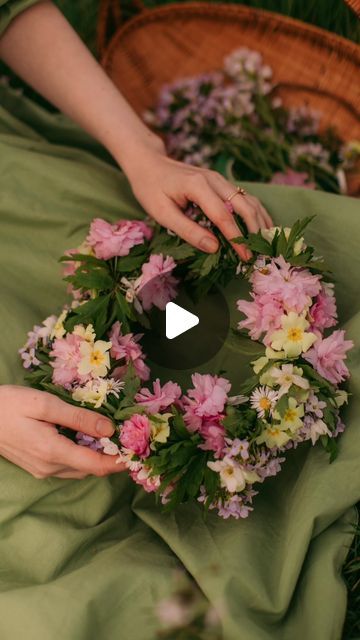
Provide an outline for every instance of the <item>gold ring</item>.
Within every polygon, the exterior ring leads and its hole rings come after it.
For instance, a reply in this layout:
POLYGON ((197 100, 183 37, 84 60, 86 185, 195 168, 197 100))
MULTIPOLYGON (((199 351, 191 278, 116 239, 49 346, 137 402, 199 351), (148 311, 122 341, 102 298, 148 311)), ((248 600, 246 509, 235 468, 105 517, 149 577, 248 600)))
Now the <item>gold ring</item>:
POLYGON ((226 198, 226 201, 231 202, 231 200, 237 195, 247 196, 247 192, 244 189, 239 186, 237 186, 235 191, 226 198))

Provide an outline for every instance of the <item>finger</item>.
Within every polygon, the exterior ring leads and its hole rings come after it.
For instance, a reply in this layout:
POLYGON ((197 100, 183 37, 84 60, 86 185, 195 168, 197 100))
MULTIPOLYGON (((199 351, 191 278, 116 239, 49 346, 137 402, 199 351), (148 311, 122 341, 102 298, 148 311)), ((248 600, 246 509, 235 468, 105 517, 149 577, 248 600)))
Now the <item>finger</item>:
POLYGON ((203 251, 210 253, 215 253, 219 247, 218 241, 214 235, 208 230, 188 218, 174 202, 169 198, 166 203, 166 218, 158 215, 154 216, 160 223, 168 228, 190 244, 195 247, 203 251))
POLYGON ((105 476, 114 473, 118 473, 125 470, 125 465, 121 463, 117 463, 118 456, 111 456, 97 452, 85 447, 81 446, 75 444, 64 436, 59 435, 57 446, 56 457, 58 463, 71 468, 86 475, 105 476))
POLYGON ((70 469, 65 471, 61 471, 57 473, 52 477, 55 477, 65 479, 78 479, 78 480, 86 478, 89 475, 83 472, 77 471, 73 469, 70 469))
MULTIPOLYGON (((232 198, 231 203, 235 211, 240 214, 250 232, 255 233, 261 228, 268 228, 269 224, 273 226, 272 220, 264 207, 263 207, 258 199, 250 194, 243 195, 239 194, 232 198)), ((210 172, 210 181, 214 181, 214 186, 218 191, 219 195, 226 200, 235 191, 236 187, 217 172, 210 172)))
POLYGON ((49 393, 35 390, 27 399, 25 409, 30 417, 38 419, 48 423, 52 423, 78 431, 94 437, 110 437, 114 432, 114 427, 111 420, 93 411, 72 405, 49 393))
MULTIPOLYGON (((219 229, 226 239, 230 241, 241 234, 233 216, 229 211, 224 200, 211 183, 209 183, 203 174, 197 174, 197 181, 188 187, 186 194, 188 199, 198 204, 207 216, 219 229)), ((232 246, 243 260, 247 260, 251 255, 248 249, 242 245, 234 244, 232 246)))

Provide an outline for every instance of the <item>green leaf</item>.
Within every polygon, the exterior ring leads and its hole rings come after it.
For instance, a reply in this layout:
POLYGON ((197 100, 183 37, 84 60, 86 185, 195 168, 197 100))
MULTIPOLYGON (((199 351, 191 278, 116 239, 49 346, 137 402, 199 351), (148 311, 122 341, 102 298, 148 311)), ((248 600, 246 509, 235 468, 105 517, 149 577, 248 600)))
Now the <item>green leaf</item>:
POLYGON ((179 437, 183 439, 189 439, 191 436, 191 434, 187 428, 184 419, 183 415, 179 413, 174 405, 172 405, 171 410, 173 414, 172 425, 176 432, 179 437))
POLYGON ((236 237, 231 240, 231 242, 239 244, 244 244, 250 248, 254 252, 264 255, 272 256, 273 252, 271 244, 264 238, 260 234, 249 234, 246 238, 242 236, 236 237))
POLYGON ((105 260, 99 259, 94 256, 85 254, 74 254, 70 256, 62 256, 59 260, 59 262, 67 262, 76 261, 89 264, 95 265, 102 268, 107 268, 107 263, 105 260))
POLYGON ((312 221, 316 217, 315 215, 309 216, 299 220, 295 222, 292 226, 291 231, 289 235, 288 242, 288 247, 289 251, 293 252, 293 248, 296 241, 301 238, 303 233, 305 229, 312 221))
POLYGON ((283 417, 289 405, 289 401, 288 403, 289 398, 287 394, 285 394, 280 398, 276 404, 276 409, 282 417, 283 417))
POLYGON ((329 462, 331 463, 337 458, 339 450, 338 444, 336 440, 336 439, 330 437, 325 435, 320 438, 322 444, 326 451, 330 454, 330 458, 329 462))
POLYGON ((122 422, 130 418, 134 415, 136 414, 140 414, 144 413, 145 409, 139 405, 131 405, 133 406, 129 406, 122 408, 120 408, 115 412, 114 417, 117 420, 122 422))
POLYGON ((98 297, 90 300, 72 310, 70 315, 66 319, 64 325, 67 331, 72 331, 77 324, 93 324, 95 332, 98 338, 102 337, 106 324, 108 307, 110 300, 110 294, 107 295, 98 297))
POLYGON ((200 490, 200 486, 202 483, 208 455, 206 452, 202 452, 198 449, 197 453, 190 463, 184 477, 184 482, 186 482, 186 492, 190 498, 194 498, 198 495, 200 490))
POLYGON ((77 289, 104 291, 112 289, 114 284, 113 280, 108 271, 102 268, 86 269, 84 267, 80 266, 74 275, 64 278, 65 281, 69 282, 77 289))
POLYGON ((146 255, 134 256, 129 256, 123 257, 118 258, 117 269, 117 273, 129 273, 140 267, 146 259, 146 255))

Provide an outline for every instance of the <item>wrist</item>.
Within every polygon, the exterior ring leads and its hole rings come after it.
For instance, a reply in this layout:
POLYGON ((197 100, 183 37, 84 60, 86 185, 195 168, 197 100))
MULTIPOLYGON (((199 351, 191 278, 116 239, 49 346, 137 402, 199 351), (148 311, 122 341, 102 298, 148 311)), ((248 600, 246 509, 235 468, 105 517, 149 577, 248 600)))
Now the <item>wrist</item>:
POLYGON ((113 156, 129 179, 138 171, 139 167, 145 163, 149 163, 159 156, 166 156, 166 149, 163 140, 158 136, 149 130, 146 130, 145 134, 138 138, 132 137, 127 144, 123 142, 119 147, 113 151, 113 156))

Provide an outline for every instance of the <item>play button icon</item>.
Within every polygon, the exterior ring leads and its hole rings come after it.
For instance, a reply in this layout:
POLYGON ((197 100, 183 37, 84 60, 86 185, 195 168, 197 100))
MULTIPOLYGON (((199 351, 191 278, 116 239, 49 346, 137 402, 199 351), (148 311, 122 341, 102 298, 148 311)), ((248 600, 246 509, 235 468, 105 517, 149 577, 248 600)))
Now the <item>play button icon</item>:
MULTIPOLYGON (((220 288, 214 287, 209 291, 201 295, 194 292, 191 282, 178 283, 176 296, 165 304, 163 310, 153 305, 147 313, 147 322, 136 327, 136 332, 143 334, 142 343, 144 351, 147 355, 150 367, 154 364, 167 369, 188 370, 192 372, 198 367, 210 361, 222 347, 229 333, 230 317, 228 306, 225 297, 220 288)), ((154 277, 150 282, 148 291, 145 295, 148 299, 161 288, 154 277)))
POLYGON ((199 317, 173 302, 166 303, 166 339, 173 339, 188 331, 199 324, 199 317))

